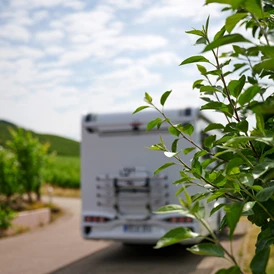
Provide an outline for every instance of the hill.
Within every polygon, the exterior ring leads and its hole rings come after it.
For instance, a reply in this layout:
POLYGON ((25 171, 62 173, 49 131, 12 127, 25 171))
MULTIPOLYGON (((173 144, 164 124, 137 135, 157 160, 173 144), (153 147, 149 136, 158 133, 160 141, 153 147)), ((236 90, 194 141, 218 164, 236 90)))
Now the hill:
MULTIPOLYGON (((51 152, 56 151, 57 155, 64 156, 79 156, 80 145, 79 142, 63 137, 47 134, 39 134, 32 131, 29 131, 33 134, 32 135, 36 137, 43 143, 47 142, 50 143, 50 147, 49 151, 51 152)), ((9 132, 9 128, 16 130, 18 126, 14 124, 7 121, 1 120, 0 121, 0 146, 6 147, 5 146, 6 141, 10 139, 11 137, 9 132)), ((26 132, 26 129, 22 129, 25 130, 26 132)))

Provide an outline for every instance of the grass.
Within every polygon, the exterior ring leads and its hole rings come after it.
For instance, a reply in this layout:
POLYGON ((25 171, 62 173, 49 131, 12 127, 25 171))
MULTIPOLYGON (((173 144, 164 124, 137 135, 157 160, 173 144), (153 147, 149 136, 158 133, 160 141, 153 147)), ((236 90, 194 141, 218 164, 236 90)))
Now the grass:
POLYGON ((41 193, 45 196, 49 196, 49 195, 61 197, 67 197, 80 198, 81 196, 80 189, 64 188, 62 188, 57 186, 53 186, 49 184, 45 184, 42 188, 41 193), (49 190, 50 187, 50 192, 49 190))
POLYGON ((54 186, 56 186, 60 188, 64 188, 79 189, 80 187, 80 161, 79 157, 75 157, 55 156, 50 162, 46 168, 44 179, 45 182, 54 186))

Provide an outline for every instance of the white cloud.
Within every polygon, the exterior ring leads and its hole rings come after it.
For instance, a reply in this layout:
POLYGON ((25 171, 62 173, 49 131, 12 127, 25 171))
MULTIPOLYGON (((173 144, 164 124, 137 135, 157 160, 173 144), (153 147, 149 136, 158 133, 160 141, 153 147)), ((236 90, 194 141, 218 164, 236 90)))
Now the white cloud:
POLYGON ((8 9, 4 12, 0 14, 1 18, 3 18, 6 24, 7 23, 11 23, 17 26, 28 26, 33 24, 33 20, 31 20, 29 16, 29 12, 26 10, 10 10, 8 9))
POLYGON ((64 33, 62 31, 56 30, 52 30, 54 31, 48 31, 38 32, 35 37, 38 40, 43 43, 44 42, 55 42, 60 40, 64 37, 64 33))
POLYGON ((36 22, 44 20, 48 18, 49 16, 49 12, 46 10, 42 10, 40 11, 34 12, 33 16, 33 20, 36 22))
POLYGON ((6 60, 10 59, 23 58, 37 59, 43 57, 44 53, 39 49, 33 47, 21 46, 11 46, 9 47, 0 47, 0 59, 4 59, 6 60))
POLYGON ((132 96, 137 93, 143 94, 143 91, 152 86, 156 86, 162 84, 162 78, 160 74, 153 73, 141 66, 133 66, 105 74, 96 76, 95 81, 80 97, 80 105, 82 109, 89 110, 96 112, 105 112, 127 110, 132 110, 136 104, 136 100, 132 99, 132 96))
POLYGON ((65 52, 65 49, 61 47, 55 46, 49 46, 51 47, 47 47, 45 50, 45 53, 49 55, 59 55, 65 52))
POLYGON ((113 62, 114 65, 121 66, 130 66, 137 65, 142 66, 147 68, 150 67, 157 66, 155 67, 168 66, 175 66, 179 64, 180 58, 175 53, 171 52, 160 52, 158 53, 153 53, 149 55, 144 58, 116 58, 113 62))
POLYGON ((12 24, 5 24, 7 25, 2 25, 0 29, 0 37, 3 38, 10 40, 21 41, 25 42, 29 41, 29 40, 31 36, 30 32, 25 28, 24 27, 12 24))
POLYGON ((139 8, 143 7, 144 4, 148 2, 149 1, 141 0, 106 0, 105 3, 105 4, 109 4, 116 7, 116 8, 121 9, 139 9, 139 8))
POLYGON ((206 17, 210 14, 211 18, 217 17, 221 16, 218 8, 217 10, 215 5, 204 6, 204 0, 196 0, 191 2, 191 3, 187 0, 171 0, 167 1, 161 0, 163 1, 157 1, 157 4, 146 10, 144 12, 136 21, 136 23, 143 23, 150 22, 156 19, 162 20, 166 20, 172 18, 186 18, 191 19, 195 21, 205 20, 206 17))
POLYGON ((27 9, 29 10, 37 8, 50 8, 59 6, 63 6, 68 7, 74 9, 80 9, 84 8, 85 4, 83 1, 77 0, 38 0, 40 1, 34 0, 10 0, 10 4, 11 8, 19 9, 19 8, 23 9, 27 9))

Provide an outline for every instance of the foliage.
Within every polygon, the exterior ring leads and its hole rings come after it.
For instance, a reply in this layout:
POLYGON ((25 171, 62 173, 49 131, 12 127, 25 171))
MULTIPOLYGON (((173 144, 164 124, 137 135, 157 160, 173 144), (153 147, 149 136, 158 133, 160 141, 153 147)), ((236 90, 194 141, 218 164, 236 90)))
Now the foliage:
MULTIPOLYGON (((64 156, 72 156, 77 157, 79 156, 80 146, 79 142, 66 138, 58 136, 47 134, 40 134, 33 132, 31 132, 33 137, 34 137, 38 138, 41 143, 49 143, 50 145, 49 149, 49 153, 56 153, 57 155, 64 156)), ((6 121, 0 120, 0 146, 2 146, 6 149, 6 142, 12 138, 11 134, 9 129, 16 130, 19 128, 15 125, 6 121)), ((23 131, 27 131, 26 130, 22 128, 23 131)))
POLYGON ((11 226, 11 222, 14 218, 15 216, 15 212, 8 208, 4 208, 0 206, 0 230, 4 230, 10 227, 11 226))
POLYGON ((12 140, 8 142, 8 147, 14 154, 18 163, 18 180, 22 188, 24 193, 27 193, 30 203, 32 200, 31 192, 35 192, 37 195, 37 199, 40 200, 40 190, 43 180, 43 169, 46 159, 48 147, 48 144, 41 144, 37 138, 32 137, 31 132, 25 132, 20 129, 17 132, 11 130, 12 140))
POLYGON ((12 195, 13 195, 20 192, 20 190, 18 182, 18 164, 16 160, 15 155, 9 151, 0 147, 0 194, 5 195, 9 200, 12 195))
POLYGON ((76 189, 80 187, 80 159, 77 157, 67 157, 57 156, 49 162, 45 171, 44 177, 44 181, 53 185, 65 188, 74 188, 76 189))
MULTIPOLYGON (((205 130, 207 134, 211 132, 205 139, 203 144, 195 143, 191 137, 196 128, 190 126, 174 125, 166 116, 164 110, 157 106, 150 95, 146 92, 145 99, 147 105, 136 108, 135 113, 149 107, 157 110, 162 116, 148 123, 147 130, 160 126, 167 122, 170 126, 169 132, 176 137, 170 152, 161 137, 160 143, 153 145, 153 150, 161 150, 169 157, 173 156, 182 167, 181 174, 182 178, 181 182, 186 186, 194 184, 193 176, 201 181, 204 192, 199 195, 192 196, 184 189, 185 199, 180 199, 182 214, 190 214, 200 221, 212 236, 211 240, 213 244, 199 244, 189 249, 194 254, 219 256, 228 258, 234 265, 230 268, 218 271, 218 273, 242 273, 232 250, 226 250, 208 225, 202 213, 202 200, 211 201, 221 198, 225 198, 230 202, 217 207, 214 211, 224 209, 226 213, 221 225, 227 225, 229 229, 229 238, 232 243, 236 226, 241 216, 247 216, 248 220, 260 228, 260 232, 257 238, 255 255, 250 264, 250 268, 254 274, 264 274, 270 254, 270 247, 274 242, 274 114, 274 96, 273 92, 274 68, 274 47, 272 43, 274 28, 274 6, 272 1, 254 0, 207 0, 205 4, 218 3, 225 6, 223 11, 231 13, 225 19, 225 24, 212 39, 208 36, 209 22, 209 17, 201 30, 195 29, 186 32, 197 37, 196 45, 203 45, 203 55, 192 56, 182 61, 180 65, 195 64, 202 77, 193 83, 193 89, 197 89, 205 103, 201 106, 201 110, 209 110, 224 114, 226 123, 222 124, 211 123, 205 130), (177 150, 181 138, 188 140, 190 147, 183 151, 177 150), (184 152, 195 151, 191 164, 184 162, 184 152), (248 116, 256 117, 256 124, 253 129, 248 116), (220 131, 222 135, 216 134, 216 130, 220 131), (225 48, 226 52, 220 52, 225 48)), ((177 242, 188 237, 195 237, 188 231, 177 230, 166 235, 158 242, 157 246, 165 246, 166 241, 177 242)), ((171 92, 167 91, 161 96, 160 103, 163 108, 171 92)), ((167 163, 155 172, 168 168, 172 163, 167 163)), ((166 209, 162 207, 161 212, 166 209)))

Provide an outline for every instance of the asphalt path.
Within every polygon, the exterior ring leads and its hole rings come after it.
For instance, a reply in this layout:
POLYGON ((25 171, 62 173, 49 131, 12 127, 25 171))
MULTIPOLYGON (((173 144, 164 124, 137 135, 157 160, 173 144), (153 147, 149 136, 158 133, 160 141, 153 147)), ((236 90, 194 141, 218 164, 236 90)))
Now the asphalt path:
MULTIPOLYGON (((60 198, 54 197, 53 202, 64 208, 67 213, 55 222, 49 225, 24 234, 0 240, 0 274, 45 274, 49 273, 56 274, 132 274, 138 273, 161 274, 212 274, 219 268, 226 266, 225 260, 212 257, 204 257, 194 255, 188 252, 184 246, 178 245, 158 250, 154 250, 152 246, 123 246, 122 244, 105 241, 91 241, 83 240, 80 234, 80 200, 72 198, 60 198)), ((248 227, 246 223, 242 222, 238 227, 234 243, 234 251, 236 255, 243 244, 244 234, 248 227)), ((225 237, 222 242, 229 248, 229 243, 225 237)))
POLYGON ((110 245, 110 242, 102 241, 89 241, 83 240, 80 234, 80 200, 75 198, 60 198, 54 197, 53 202, 59 205, 65 210, 66 214, 62 217, 51 224, 23 234, 12 237, 5 238, 0 240, 0 274, 42 274, 49 273, 74 261, 84 257, 110 245))

